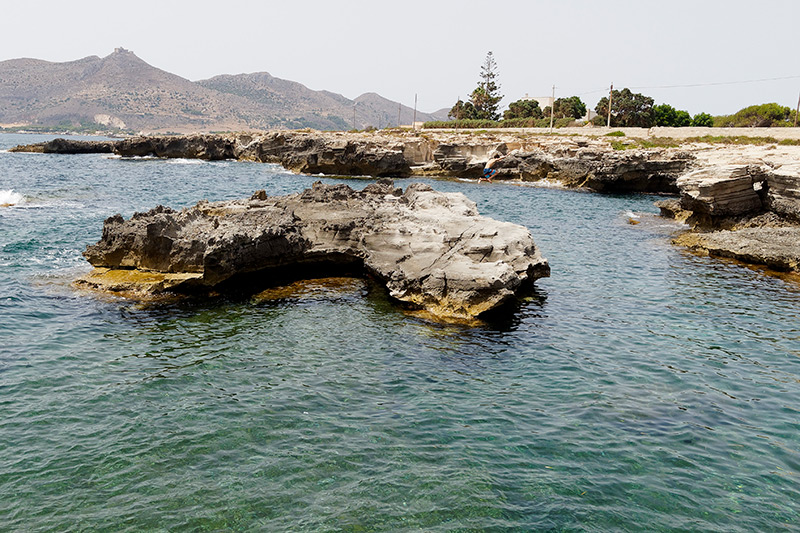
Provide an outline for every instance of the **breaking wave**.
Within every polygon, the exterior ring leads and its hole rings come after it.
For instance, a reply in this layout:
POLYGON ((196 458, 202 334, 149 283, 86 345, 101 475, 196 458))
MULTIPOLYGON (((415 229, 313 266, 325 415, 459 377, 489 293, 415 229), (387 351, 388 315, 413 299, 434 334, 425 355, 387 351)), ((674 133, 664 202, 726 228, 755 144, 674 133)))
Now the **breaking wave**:
POLYGON ((16 205, 24 201, 24 195, 15 192, 11 189, 7 190, 0 190, 0 206, 5 206, 16 205))

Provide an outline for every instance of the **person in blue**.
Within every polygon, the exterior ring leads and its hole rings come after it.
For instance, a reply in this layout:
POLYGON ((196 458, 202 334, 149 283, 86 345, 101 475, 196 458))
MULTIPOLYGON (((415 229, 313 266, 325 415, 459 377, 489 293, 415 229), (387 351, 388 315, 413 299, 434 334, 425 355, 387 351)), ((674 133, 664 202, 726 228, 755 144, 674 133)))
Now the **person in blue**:
POLYGON ((483 176, 479 178, 479 182, 484 181, 492 182, 492 178, 497 172, 495 165, 505 157, 500 155, 500 153, 495 153, 489 160, 486 164, 483 172, 483 176))

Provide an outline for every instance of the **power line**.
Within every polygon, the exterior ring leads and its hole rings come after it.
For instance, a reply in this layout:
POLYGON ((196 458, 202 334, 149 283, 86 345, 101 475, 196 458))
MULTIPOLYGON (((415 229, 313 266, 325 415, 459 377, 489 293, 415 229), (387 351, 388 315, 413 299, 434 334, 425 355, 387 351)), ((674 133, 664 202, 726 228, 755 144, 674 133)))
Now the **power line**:
MULTIPOLYGON (((774 81, 800 79, 800 75, 791 76, 764 78, 747 80, 718 82, 697 83, 668 85, 642 86, 633 86, 627 87, 630 89, 642 90, 643 89, 662 89, 685 88, 707 87, 714 86, 736 85, 774 81)), ((601 93, 605 93, 608 89, 605 87, 603 88, 581 90, 569 89, 562 89, 566 92, 572 92, 576 95, 581 96, 601 93)))
POLYGON ((641 86, 629 87, 632 89, 659 89, 684 88, 729 85, 734 85, 775 81, 795 79, 800 79, 800 75, 792 76, 766 78, 747 80, 723 82, 698 83, 690 84, 671 85, 653 86, 641 86))

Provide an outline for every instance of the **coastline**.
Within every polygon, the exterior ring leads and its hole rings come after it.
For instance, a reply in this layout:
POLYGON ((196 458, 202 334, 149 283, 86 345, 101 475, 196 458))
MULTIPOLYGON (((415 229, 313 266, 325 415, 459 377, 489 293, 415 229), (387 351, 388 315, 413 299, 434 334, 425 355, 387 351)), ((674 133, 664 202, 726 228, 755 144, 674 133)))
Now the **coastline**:
MULTIPOLYGON (((726 128, 736 130, 737 137, 676 139, 659 137, 657 142, 642 140, 623 131, 623 135, 544 135, 531 132, 485 131, 463 132, 384 130, 369 132, 280 131, 140 137, 103 142, 56 139, 50 142, 18 147, 11 150, 53 153, 114 153, 123 157, 142 156, 213 160, 229 159, 280 164, 292 172, 341 176, 403 177, 430 176, 477 179, 490 155, 497 153, 507 155, 497 167, 496 181, 557 183, 568 188, 584 188, 604 194, 655 193, 675 196, 679 199, 659 205, 662 215, 688 223, 687 232, 672 242, 697 252, 766 266, 781 271, 800 272, 800 246, 791 231, 775 232, 774 228, 800 228, 800 148, 792 139, 800 136, 800 129, 786 128, 751 129, 743 136, 740 128, 726 128), (786 142, 770 136, 781 132, 786 142)), ((688 135, 723 129, 711 128, 654 128, 637 133, 665 130, 685 130, 688 135)), ((580 128, 593 132, 606 128, 580 128)))

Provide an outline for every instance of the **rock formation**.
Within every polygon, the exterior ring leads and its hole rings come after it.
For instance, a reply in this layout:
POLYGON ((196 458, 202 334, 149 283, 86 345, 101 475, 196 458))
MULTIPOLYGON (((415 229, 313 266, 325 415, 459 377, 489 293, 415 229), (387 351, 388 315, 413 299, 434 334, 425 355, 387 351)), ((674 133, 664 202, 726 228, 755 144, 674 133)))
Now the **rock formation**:
POLYGON ((18 146, 9 149, 10 152, 26 152, 43 153, 66 154, 113 153, 117 141, 89 141, 58 138, 50 141, 28 145, 18 146))
MULTIPOLYGON (((478 179, 490 155, 496 151, 508 156, 497 166, 496 180, 511 179, 530 181, 545 179, 559 181, 569 187, 585 187, 601 192, 617 193, 640 192, 677 193, 676 179, 694 164, 695 156, 686 150, 662 149, 614 150, 604 141, 590 140, 550 139, 529 143, 492 136, 462 136, 397 134, 359 134, 283 131, 261 133, 136 137, 111 143, 113 152, 124 157, 149 156, 170 158, 231 159, 276 163, 296 172, 333 175, 364 175, 378 177, 405 177, 413 174, 478 179)), ((44 151, 58 153, 81 153, 92 150, 93 145, 82 146, 79 141, 57 140, 15 149, 19 151, 44 151)))
POLYGON ((442 318, 471 319, 502 305, 535 280, 550 273, 527 228, 479 216, 475 204, 459 193, 441 193, 422 183, 413 183, 404 191, 385 178, 357 192, 345 185, 325 185, 318 183, 301 193, 282 197, 269 197, 261 190, 248 200, 209 203, 204 201, 179 212, 160 206, 148 212, 135 214, 127 221, 118 215, 106 219, 101 240, 83 253, 96 270, 79 281, 102 290, 137 292, 141 295, 219 291, 235 286, 266 286, 278 276, 307 272, 317 276, 342 268, 362 272, 386 284, 391 297, 442 318))
POLYGON ((472 141, 439 144, 432 153, 433 163, 422 168, 425 174, 476 178, 480 177, 484 166, 491 154, 496 151, 506 156, 497 166, 496 180, 511 179, 526 181, 536 181, 546 179, 560 182, 567 187, 586 187, 599 192, 617 193, 622 192, 646 192, 677 193, 676 180, 694 163, 695 157, 688 151, 657 149, 617 151, 600 142, 562 140, 539 146, 528 146, 511 142, 476 144, 472 141))
POLYGON ((704 168, 687 174, 676 181, 681 193, 681 209, 714 217, 735 216, 759 212, 763 209, 762 193, 766 175, 762 168, 752 165, 728 165, 718 167, 704 168))
POLYGON ((692 172, 678 179, 677 183, 681 191, 680 201, 670 200, 657 203, 664 216, 674 217, 691 225, 693 230, 677 237, 674 242, 698 252, 714 256, 732 258, 748 263, 765 265, 778 270, 800 271, 800 182, 800 165, 759 165, 751 163, 710 167, 692 172))
POLYGON ((730 258, 751 264, 763 265, 779 271, 789 271, 800 272, 800 227, 756 227, 696 233, 691 232, 678 236, 674 242, 697 252, 716 257, 730 258))

